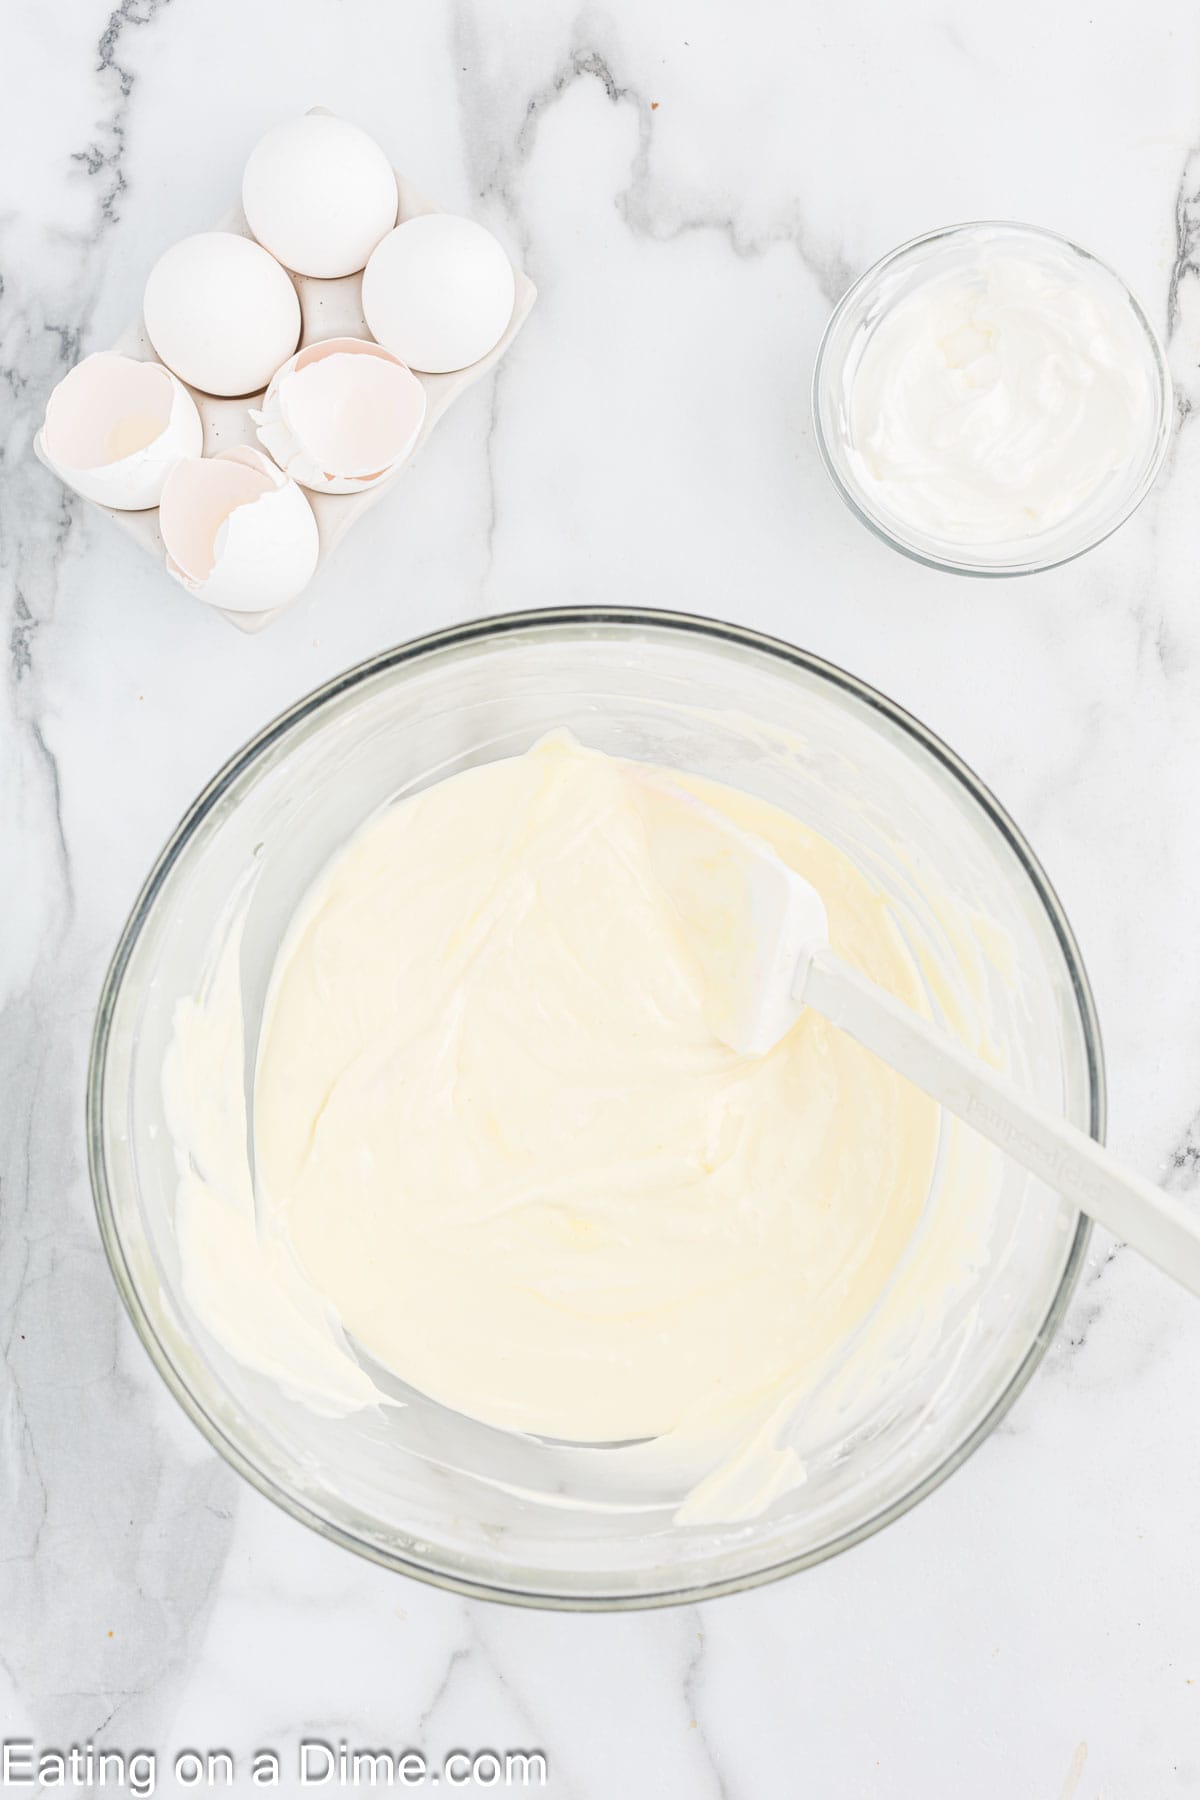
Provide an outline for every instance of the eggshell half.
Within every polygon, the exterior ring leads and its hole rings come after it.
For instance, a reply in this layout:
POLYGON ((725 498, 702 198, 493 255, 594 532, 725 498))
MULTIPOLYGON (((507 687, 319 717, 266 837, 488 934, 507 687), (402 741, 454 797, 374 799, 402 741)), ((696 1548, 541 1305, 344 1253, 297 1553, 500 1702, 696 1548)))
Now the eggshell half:
POLYGON ((259 450, 241 445, 212 457, 184 461, 172 472, 163 490, 159 519, 168 570, 190 593, 226 611, 253 613, 266 611, 296 598, 316 571, 319 548, 318 528, 311 507, 300 489, 259 450))
POLYGON ((79 362, 52 391, 35 448, 39 456, 66 484, 87 499, 118 510, 141 511, 158 505, 167 476, 184 459, 201 455, 203 425, 190 393, 165 366, 103 351, 79 362))
POLYGON ((303 486, 319 492, 346 494, 373 487, 393 474, 413 451, 425 416, 427 398, 423 386, 402 361, 378 345, 362 339, 338 338, 304 348, 288 361, 271 380, 261 410, 251 410, 259 440, 283 470, 303 486))
POLYGON ((249 226, 260 243, 287 268, 304 275, 322 278, 344 277, 362 269, 375 246, 397 221, 398 197, 396 177, 383 151, 365 131, 325 110, 317 109, 268 130, 250 154, 243 177, 242 203, 249 226))
POLYGON ((221 396, 245 395, 264 389, 274 372, 296 349, 301 329, 301 310, 296 290, 288 274, 262 246, 234 232, 207 232, 188 237, 171 247, 156 263, 147 282, 143 302, 146 331, 157 355, 183 380, 206 393, 221 396))
POLYGON ((412 368, 428 373, 444 373, 470 366, 494 348, 509 324, 514 305, 515 275, 507 254, 492 234, 472 220, 446 213, 430 213, 406 220, 386 236, 372 254, 363 275, 362 298, 364 317, 373 336, 412 368))

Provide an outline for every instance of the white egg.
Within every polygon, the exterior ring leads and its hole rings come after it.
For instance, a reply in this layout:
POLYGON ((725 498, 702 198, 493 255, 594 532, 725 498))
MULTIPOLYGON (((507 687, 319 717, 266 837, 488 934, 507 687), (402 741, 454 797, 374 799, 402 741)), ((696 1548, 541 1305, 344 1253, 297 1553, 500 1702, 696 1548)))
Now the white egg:
POLYGON ((259 440, 285 472, 308 489, 343 495, 373 487, 391 475, 413 451, 426 411, 426 391, 405 364, 381 346, 362 339, 338 338, 306 347, 289 360, 270 381, 261 410, 251 410, 259 440))
POLYGON ((438 212, 406 220, 386 236, 372 254, 363 276, 362 309, 372 335, 411 367, 429 373, 448 372, 469 366, 488 353, 503 335, 514 309, 515 281, 512 265, 497 239, 472 220, 438 212))
POLYGON ((65 483, 86 498, 114 509, 137 511, 158 506, 166 478, 181 460, 201 455, 204 430, 195 403, 187 390, 163 364, 139 361, 110 351, 86 357, 53 389, 34 449, 65 483))
POLYGON ((146 284, 144 303, 145 328, 156 353, 183 380, 207 393, 225 396, 245 395, 263 389, 277 368, 296 348, 302 324, 297 292, 288 274, 266 250, 252 240, 224 231, 190 236, 171 247, 156 263, 146 284))
POLYGON ((257 143, 248 160, 243 177, 242 204, 249 226, 260 243, 287 268, 311 277, 332 278, 361 271, 379 240, 395 225, 398 203, 396 177, 383 151, 363 130, 320 108, 274 127, 257 143))
POLYGON ((207 458, 182 461, 170 475, 163 490, 159 518, 168 571, 191 593, 217 607, 243 613, 265 612, 296 597, 311 579, 318 562, 319 536, 315 516, 302 490, 255 448, 240 446, 207 458))

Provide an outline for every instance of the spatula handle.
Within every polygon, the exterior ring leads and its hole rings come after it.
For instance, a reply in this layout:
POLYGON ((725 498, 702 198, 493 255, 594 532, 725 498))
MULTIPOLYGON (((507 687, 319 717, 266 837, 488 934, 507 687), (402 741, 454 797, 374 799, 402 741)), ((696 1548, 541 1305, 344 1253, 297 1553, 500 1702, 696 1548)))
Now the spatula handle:
POLYGON ((1033 1104, 1011 1082, 824 948, 812 955, 801 998, 1027 1169, 1200 1298, 1200 1223, 1178 1200, 1122 1167, 1106 1150, 1074 1126, 1033 1104))

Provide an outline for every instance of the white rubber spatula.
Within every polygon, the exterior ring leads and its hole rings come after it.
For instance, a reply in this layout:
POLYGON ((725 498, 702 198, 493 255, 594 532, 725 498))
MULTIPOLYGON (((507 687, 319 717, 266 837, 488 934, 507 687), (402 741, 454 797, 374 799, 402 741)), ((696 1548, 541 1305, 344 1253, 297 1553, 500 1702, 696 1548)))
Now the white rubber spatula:
POLYGON ((992 1068, 836 956, 830 948, 825 908, 817 890, 784 863, 766 842, 738 829, 729 819, 665 778, 638 775, 636 785, 656 876, 681 915, 713 996, 710 1018, 716 1035, 739 1054, 764 1055, 787 1033, 805 1006, 813 1008, 1198 1297, 1200 1293, 1200 1224, 1174 1199, 1120 1164, 1083 1132, 1033 1102, 992 1068))

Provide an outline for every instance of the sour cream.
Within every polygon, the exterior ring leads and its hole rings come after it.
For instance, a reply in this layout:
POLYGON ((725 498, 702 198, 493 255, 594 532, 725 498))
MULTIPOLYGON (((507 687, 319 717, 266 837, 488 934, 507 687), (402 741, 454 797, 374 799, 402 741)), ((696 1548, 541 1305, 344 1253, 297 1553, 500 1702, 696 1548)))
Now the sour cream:
POLYGON ((1163 381, 1148 328, 1123 286, 1105 267, 1049 234, 999 227, 963 228, 878 295, 843 376, 849 471, 871 509, 909 537, 943 546, 982 547, 984 563, 998 547, 1027 544, 1095 524, 1095 541, 1118 519, 1103 520, 1137 484, 1160 429, 1163 381))

